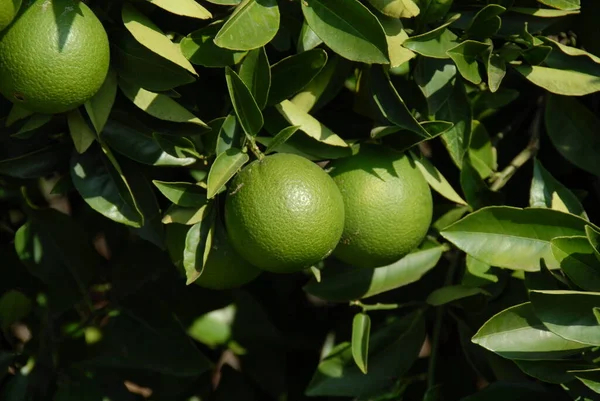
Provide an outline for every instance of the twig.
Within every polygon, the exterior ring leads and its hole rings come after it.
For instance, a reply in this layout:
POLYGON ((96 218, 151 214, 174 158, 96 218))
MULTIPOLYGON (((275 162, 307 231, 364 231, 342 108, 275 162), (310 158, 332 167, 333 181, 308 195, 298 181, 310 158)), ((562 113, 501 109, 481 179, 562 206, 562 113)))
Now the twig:
POLYGON ((517 171, 521 167, 528 161, 537 154, 539 149, 540 135, 540 129, 544 107, 543 97, 540 97, 535 115, 530 126, 529 131, 530 140, 528 144, 501 172, 496 175, 490 188, 491 190, 496 192, 503 188, 517 171))

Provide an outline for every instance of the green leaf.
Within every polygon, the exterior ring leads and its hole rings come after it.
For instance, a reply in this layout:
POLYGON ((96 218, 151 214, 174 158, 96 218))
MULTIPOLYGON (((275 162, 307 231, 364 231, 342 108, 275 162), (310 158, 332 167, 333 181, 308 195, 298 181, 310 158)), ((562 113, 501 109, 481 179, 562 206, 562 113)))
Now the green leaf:
POLYGON ((141 170, 139 165, 129 160, 121 160, 121 166, 132 193, 135 194, 136 206, 144 218, 142 227, 133 229, 133 232, 143 239, 150 242, 160 249, 165 250, 165 232, 163 224, 161 222, 161 213, 157 199, 151 183, 141 170))
POLYGON ((413 51, 412 51, 402 46, 406 39, 408 39, 408 35, 404 29, 401 20, 383 15, 376 15, 380 22, 384 30, 386 37, 391 68, 399 67, 417 56, 413 51))
POLYGON ((263 46, 270 42, 275 36, 279 30, 280 18, 279 9, 276 0, 244 0, 237 7, 219 31, 214 40, 216 45, 223 48, 234 50, 252 50, 263 46))
POLYGON ((183 264, 186 275, 186 285, 191 284, 200 277, 204 268, 206 260, 206 254, 212 245, 212 239, 213 229, 215 222, 215 216, 211 205, 201 206, 202 214, 200 221, 192 226, 187 233, 185 243, 185 247, 183 255, 183 264))
POLYGON ((10 111, 8 116, 6 117, 5 126, 8 127, 15 123, 17 121, 31 116, 35 113, 31 111, 22 107, 17 104, 13 104, 10 111))
POLYGON ((470 37, 474 37, 480 39, 485 39, 491 37, 497 33, 502 23, 499 15, 506 11, 506 8, 497 4, 488 4, 479 10, 475 15, 465 33, 470 37))
POLYGON ((372 66, 370 73, 370 77, 371 95, 375 103, 385 118, 399 127, 415 133, 425 138, 431 137, 431 135, 413 116, 403 100, 399 95, 382 66, 372 66))
POLYGON ((489 295, 487 291, 477 287, 469 287, 461 285, 455 285, 451 286, 447 286, 439 288, 431 293, 426 300, 427 303, 433 306, 440 306, 446 304, 465 298, 480 294, 489 295))
POLYGON ((487 57, 484 58, 485 65, 488 78, 488 87, 492 93, 496 92, 500 89, 500 85, 502 81, 506 75, 506 61, 500 54, 494 53, 492 45, 487 49, 487 57))
POLYGON ((312 116, 288 100, 284 100, 284 101, 276 105, 275 108, 285 119, 289 123, 295 126, 299 126, 299 129, 310 137, 329 145, 341 147, 348 147, 347 143, 341 138, 312 116))
POLYGON ((204 127, 208 127, 205 123, 174 100, 166 95, 148 91, 131 83, 121 80, 119 86, 123 93, 139 108, 152 116, 162 120, 181 123, 185 122, 195 124, 204 127))
POLYGON ((302 2, 302 9, 306 20, 311 29, 336 53, 349 60, 373 64, 385 64, 389 63, 386 38, 383 28, 377 19, 366 7, 356 0, 307 0, 302 2))
POLYGON ((559 384, 571 381, 574 377, 574 374, 569 371, 576 370, 592 369, 594 365, 580 361, 561 360, 551 361, 536 361, 516 360, 515 362, 522 371, 528 375, 545 382, 559 384))
POLYGON ((229 6, 234 6, 240 4, 242 0, 206 0, 210 3, 218 5, 229 6))
POLYGON ((471 140, 472 126, 472 110, 462 82, 456 81, 453 91, 448 100, 440 109, 436 115, 437 118, 450 122, 455 125, 442 135, 442 139, 454 163, 460 168, 462 167, 463 158, 468 151, 471 140))
POLYGON ((327 61, 327 53, 322 49, 313 49, 299 54, 287 57, 278 62, 271 67, 272 80, 267 105, 273 105, 279 103, 284 100, 288 99, 306 87, 322 69, 327 61))
POLYGON ((420 57, 417 61, 414 77, 415 81, 427 99, 429 114, 436 114, 452 93, 457 71, 455 64, 449 60, 439 59, 424 57, 420 57))
POLYGON ((484 285, 492 283, 497 283, 499 280, 497 275, 493 274, 493 270, 490 265, 487 264, 476 259, 469 255, 467 255, 466 260, 466 265, 468 274, 465 274, 463 277, 462 284, 470 287, 477 286, 481 286, 482 282, 484 285))
POLYGON ((229 149, 233 147, 242 147, 244 138, 243 134, 240 129, 238 121, 234 112, 231 112, 225 119, 218 132, 216 144, 215 153, 217 156, 229 149))
POLYGON ((154 180, 152 182, 165 197, 175 204, 184 207, 200 207, 206 204, 207 200, 206 190, 198 185, 185 182, 169 182, 154 180))
POLYGON ((7 329, 14 323, 18 322, 27 316, 31 311, 34 303, 25 295, 21 292, 16 290, 11 290, 4 293, 0 298, 0 329, 6 332, 7 329))
POLYGON ((199 159, 203 158, 196 149, 196 145, 192 141, 192 140, 186 137, 181 137, 154 132, 152 136, 154 140, 158 143, 161 149, 171 156, 179 158, 193 157, 199 159))
POLYGON ((212 18, 212 14, 209 11, 194 0, 179 0, 175 1, 169 0, 145 0, 169 12, 177 15, 200 19, 208 19, 212 18))
POLYGON ((585 220, 578 217, 549 209, 522 209, 510 207, 488 207, 476 211, 440 232, 444 237, 466 253, 490 265, 517 270, 536 271, 540 270, 540 259, 551 269, 556 269, 560 267, 559 263, 553 255, 550 242, 554 237, 584 235, 585 220))
POLYGON ((472 120, 472 127, 471 140, 470 142, 468 152, 472 164, 482 178, 488 178, 497 169, 496 154, 495 150, 492 145, 490 137, 485 126, 477 120, 472 120))
MULTIPOLYGON (((318 141, 306 135, 294 135, 284 143, 276 146, 271 150, 280 153, 289 153, 298 155, 306 158, 312 161, 316 161, 331 160, 351 156, 352 154, 352 148, 348 147, 332 146, 318 141)), ((268 147, 275 139, 274 137, 256 137, 257 143, 268 147)))
POLYGON ((96 139, 96 135, 89 126, 78 109, 74 109, 67 114, 67 120, 70 134, 75 148, 78 153, 83 153, 93 144, 96 139))
POLYGON ((454 61, 460 74, 467 80, 477 85, 482 81, 481 75, 480 75, 477 61, 477 57, 489 48, 489 44, 484 43, 472 40, 467 40, 448 50, 447 51, 448 56, 454 61))
MULTIPOLYGON (((539 38, 542 42, 550 45, 554 48, 558 50, 566 55, 575 57, 579 56, 587 58, 585 61, 591 61, 597 64, 600 64, 600 57, 581 49, 574 47, 565 45, 559 42, 554 40, 543 36, 539 38)), ((561 57, 558 57, 558 60, 565 60, 561 57)), ((571 58, 566 60, 572 60, 571 58)))
POLYGON ((71 160, 71 178, 76 189, 90 207, 110 219, 123 224, 138 228, 143 225, 144 219, 137 207, 135 200, 127 182, 114 158, 109 161, 110 151, 106 156, 98 146, 94 146, 81 155, 74 154, 71 160))
POLYGON ((367 367, 369 344, 369 338, 371 327, 371 321, 369 316, 364 313, 357 313, 354 317, 352 327, 352 336, 351 345, 353 358, 356 364, 363 373, 367 374, 368 365, 367 367))
POLYGON ((247 154, 236 148, 231 148, 217 156, 211 168, 208 177, 208 184, 207 195, 209 199, 213 198, 227 183, 250 158, 247 154))
POLYGON ((595 392, 600 394, 600 368, 592 368, 594 369, 582 370, 578 370, 574 372, 575 377, 579 380, 586 386, 595 392))
POLYGON ((600 138, 597 134, 600 130, 600 119, 577 100, 571 97, 557 96, 549 96, 546 107, 545 118, 546 129, 554 146, 565 158, 578 167, 600 177, 600 166, 597 162, 600 152, 600 138))
POLYGON ((558 359, 560 357, 578 353, 589 347, 583 344, 565 339, 553 333, 537 318, 531 302, 527 302, 507 308, 495 315, 486 322, 472 338, 473 342, 499 355, 509 359, 532 360, 558 359))
POLYGON ((534 84, 543 88, 554 94, 569 96, 581 96, 600 91, 600 80, 598 80, 596 75, 586 73, 567 69, 560 69, 541 66, 518 65, 513 67, 528 80, 534 84))
POLYGON ((345 78, 351 71, 353 63, 335 54, 328 56, 327 62, 321 71, 306 87, 291 100, 301 111, 308 112, 319 108, 330 101, 343 87, 345 78))
POLYGON ((214 23, 193 32, 181 40, 180 47, 183 54, 192 64, 201 65, 207 67, 223 67, 238 64, 247 55, 247 51, 237 51, 226 49, 219 47, 214 43, 214 39, 221 26, 219 23, 214 23))
POLYGON ((139 43, 128 31, 122 30, 113 34, 111 40, 111 47, 113 51, 111 56, 111 65, 116 71, 120 77, 139 86, 151 91, 165 91, 181 85, 187 84, 195 81, 194 76, 187 70, 166 58, 162 57, 139 43))
POLYGON ((420 24, 428 24, 437 23, 447 15, 453 3, 453 0, 418 0, 417 4, 418 4, 421 9, 421 14, 418 19, 420 24))
POLYGON ((92 124, 98 134, 102 131, 107 121, 112 109, 116 97, 117 89, 117 73, 112 69, 110 69, 104 83, 92 98, 85 102, 85 108, 92 124))
POLYGON ((530 291, 530 299, 537 316, 549 330, 565 339, 583 344, 596 346, 600 345, 600 326, 593 312, 593 308, 599 305, 600 297, 600 293, 554 290, 552 291, 530 291))
POLYGON ((249 89, 236 72, 226 66, 226 77, 229 94, 237 117, 240 124, 246 133, 251 136, 256 136, 261 129, 264 122, 262 113, 257 103, 249 89))
POLYGON ((591 291, 600 291, 600 262, 596 257, 594 250, 585 236, 577 236, 575 237, 559 237, 552 239, 551 244, 553 254, 559 263, 562 270, 576 285, 583 289, 591 291))
POLYGON ((458 37, 446 28, 458 19, 459 15, 455 15, 447 20, 446 22, 433 30, 419 35, 412 36, 403 43, 403 46, 413 51, 426 57, 429 57, 445 59, 449 58, 447 51, 459 44, 458 37))
POLYGON ((332 264, 322 271, 322 280, 319 284, 313 279, 304 287, 305 291, 320 298, 332 301, 347 301, 355 299, 366 298, 404 286, 417 281, 426 273, 436 266, 444 250, 442 246, 426 249, 418 249, 391 265, 370 269, 355 268, 350 266, 332 264))
POLYGON ((425 157, 418 158, 414 155, 412 155, 413 160, 431 187, 434 190, 447 199, 455 203, 463 205, 467 205, 467 202, 461 198, 461 197, 436 167, 425 157))
POLYGON ((588 220, 586 212, 577 197, 567 188, 552 176, 541 164, 538 159, 534 159, 534 169, 530 192, 530 198, 529 203, 531 207, 538 207, 549 208, 577 215, 588 220))
POLYGON ((264 108, 266 104, 272 88, 272 73, 267 56, 265 48, 263 47, 250 51, 240 66, 239 75, 241 79, 249 89, 256 102, 260 109, 264 108))
POLYGON ((205 205, 199 208, 195 207, 184 207, 176 205, 171 205, 164 214, 162 220, 161 220, 163 224, 174 224, 193 225, 199 223, 203 218, 205 210, 205 205))
POLYGON ((196 318, 187 329, 187 333, 196 340, 212 348, 221 345, 225 345, 232 335, 233 324, 237 310, 236 304, 231 304, 222 308, 211 311, 196 318))
POLYGON ((269 144, 263 153, 268 154, 274 151, 278 147, 286 142, 300 127, 298 126, 290 126, 281 130, 273 139, 269 144))
POLYGON ((541 18, 554 18, 563 17, 568 15, 579 14, 579 12, 574 10, 555 10, 543 8, 538 8, 516 7, 512 7, 508 10, 510 11, 526 15, 533 16, 541 18))
POLYGON ((35 113, 28 119, 25 123, 16 133, 12 135, 14 137, 27 138, 32 135, 35 130, 42 127, 48 123, 52 120, 52 115, 50 115, 35 113))
POLYGON ((141 124, 135 120, 131 119, 127 121, 121 116, 116 116, 107 122, 103 131, 101 137, 112 149, 121 154, 140 163, 155 166, 186 166, 195 163, 195 158, 191 157, 180 157, 174 156, 164 151, 159 144, 141 124))
POLYGON ((600 231, 596 228, 589 225, 586 225, 585 229, 586 235, 589 241, 592 246, 597 257, 600 261, 600 231))
POLYGON ((168 39, 160 29, 148 18, 137 10, 134 6, 129 3, 125 3, 122 10, 122 16, 123 22, 128 31, 133 35, 138 42, 153 52, 160 55, 165 58, 187 70, 193 75, 197 75, 193 67, 181 52, 179 47, 168 39))
POLYGON ((501 199, 498 193, 492 191, 486 183, 481 177, 478 171, 474 168, 470 157, 465 157, 463 161, 462 169, 460 173, 460 181, 462 189, 469 206, 474 210, 487 206, 501 204, 501 199))
POLYGON ((539 0, 537 1, 543 4, 560 10, 580 10, 580 0, 539 0))
POLYGON ((0 173, 9 177, 24 178, 39 178, 51 174, 60 168, 63 168, 65 160, 69 158, 72 146, 63 144, 50 144, 39 147, 22 149, 17 153, 12 153, 8 156, 2 152, 7 150, 7 144, 3 143, 0 147, 0 173))
POLYGON ((417 16, 420 12, 420 10, 413 0, 369 0, 370 3, 379 11, 383 14, 390 17, 398 19, 401 18, 411 18, 417 16))
POLYGON ((372 394, 389 386, 389 377, 401 377, 409 368, 416 359, 425 336, 424 320, 420 312, 416 312, 383 327, 370 336, 368 361, 369 375, 362 373, 353 361, 351 344, 347 343, 342 343, 336 346, 331 352, 319 365, 306 391, 307 396, 338 396, 353 397, 372 394), (399 359, 398 355, 403 355, 399 359))
POLYGON ((323 43, 323 42, 310 27, 306 21, 307 20, 303 20, 302 26, 298 40, 297 47, 297 53, 299 53, 313 49, 323 43))

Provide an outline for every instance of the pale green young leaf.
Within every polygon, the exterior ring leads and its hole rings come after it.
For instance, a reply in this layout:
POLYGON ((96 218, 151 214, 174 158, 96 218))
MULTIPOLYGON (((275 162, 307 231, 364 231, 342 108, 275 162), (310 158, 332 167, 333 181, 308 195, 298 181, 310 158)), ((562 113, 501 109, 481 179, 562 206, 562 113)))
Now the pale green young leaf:
POLYGON ((159 191, 168 199, 175 204, 184 207, 200 207, 207 203, 207 197, 206 190, 198 185, 186 182, 170 182, 154 180, 152 182, 159 191))
POLYGON ((235 148, 231 148, 217 156, 211 168, 208 177, 208 182, 207 195, 209 199, 213 198, 227 183, 249 159, 248 155, 240 150, 235 148))
POLYGON ((160 55, 185 69, 194 75, 197 75, 193 67, 183 55, 178 45, 174 44, 150 19, 140 12, 130 3, 125 3, 122 10, 122 18, 126 28, 135 38, 140 43, 155 53, 160 55))
POLYGON ((362 313, 357 313, 353 319, 351 345, 353 359, 360 370, 365 374, 367 374, 368 368, 368 362, 369 338, 371 327, 371 321, 369 315, 362 313))
POLYGON ((566 187, 552 176, 542 165, 538 159, 534 159, 534 169, 530 192, 530 198, 529 202, 531 207, 539 207, 550 208, 574 214, 584 218, 588 219, 587 215, 581 203, 573 193, 566 187))
POLYGON ((208 127, 205 123, 170 97, 166 95, 149 91, 121 79, 119 86, 122 91, 136 106, 150 115, 165 121, 178 122, 184 122, 198 125, 202 127, 208 127))
POLYGON ((96 139, 96 135, 85 120, 82 115, 79 109, 74 109, 67 114, 67 120, 70 134, 75 148, 78 153, 83 153, 93 144, 96 139))
POLYGON ((179 0, 175 1, 171 0, 145 0, 169 12, 174 14, 203 20, 212 18, 212 14, 195 0, 179 0))
POLYGON ((112 69, 110 69, 102 86, 94 96, 85 103, 85 109, 98 135, 102 131, 112 109, 115 99, 117 91, 117 85, 118 81, 116 72, 112 69))

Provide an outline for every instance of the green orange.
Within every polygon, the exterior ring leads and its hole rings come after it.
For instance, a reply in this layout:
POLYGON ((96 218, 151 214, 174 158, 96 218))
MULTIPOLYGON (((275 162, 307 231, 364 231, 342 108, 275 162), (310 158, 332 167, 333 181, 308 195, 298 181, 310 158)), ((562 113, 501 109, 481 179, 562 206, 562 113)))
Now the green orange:
POLYGON ((407 156, 390 149, 373 145, 362 145, 358 153, 350 157, 337 160, 332 163, 331 175, 339 188, 344 200, 346 215, 344 231, 341 239, 333 255, 346 263, 359 267, 377 267, 387 265, 400 259, 419 245, 425 237, 431 223, 433 207, 431 193, 428 185, 420 172, 407 156))
POLYGON ((93 96, 103 84, 108 72, 110 55, 107 35, 101 23, 85 3, 75 0, 37 0, 27 6, 9 27, 0 34, 0 92, 8 99, 31 111, 50 114, 68 111, 82 104, 93 96))
MULTIPOLYGON (((222 290, 236 288, 243 286, 256 278, 261 272, 261 270, 253 266, 240 256, 232 247, 222 224, 218 220, 215 224, 215 230, 212 242, 212 246, 203 271, 201 275, 194 283, 202 287, 217 290, 222 290)), ((183 255, 185 244, 186 235, 191 226, 179 224, 169 224, 166 231, 167 241, 167 249, 173 262, 183 271, 183 255)))
POLYGON ((297 155, 280 153, 253 162, 241 170, 229 186, 225 208, 225 221, 228 234, 236 250, 249 262, 265 270, 279 273, 294 272, 313 265, 327 256, 333 251, 342 233, 344 222, 344 207, 342 197, 334 182, 320 167, 306 159, 297 155))
POLYGON ((22 2, 22 0, 0 0, 0 31, 4 30, 12 21, 18 12, 22 2))

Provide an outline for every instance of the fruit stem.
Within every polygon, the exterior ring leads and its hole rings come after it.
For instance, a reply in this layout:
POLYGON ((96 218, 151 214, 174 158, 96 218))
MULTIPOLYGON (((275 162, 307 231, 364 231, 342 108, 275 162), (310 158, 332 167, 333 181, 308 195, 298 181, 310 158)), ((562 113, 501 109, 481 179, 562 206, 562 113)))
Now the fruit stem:
MULTIPOLYGON (((428 391, 435 387, 436 379, 436 369, 441 332, 443 324, 443 319, 445 312, 445 305, 437 307, 433 330, 432 333, 432 338, 431 351, 429 359, 427 379, 427 389, 428 391)), ((443 287, 451 285, 460 259, 460 254, 456 251, 451 259, 443 287)))
POLYGON ((246 137, 249 143, 250 143, 250 147, 249 147, 253 154, 260 160, 264 159, 265 155, 261 152, 256 143, 255 138, 249 135, 246 135, 246 137))
POLYGON ((373 311, 390 310, 398 309, 411 306, 419 305, 419 302, 410 302, 402 304, 384 304, 380 303, 372 304, 363 304, 360 300, 355 300, 350 302, 350 306, 357 306, 361 308, 363 312, 373 311))

